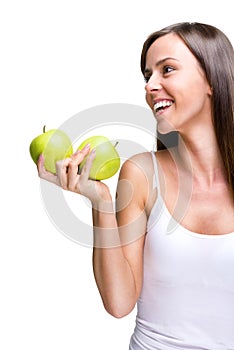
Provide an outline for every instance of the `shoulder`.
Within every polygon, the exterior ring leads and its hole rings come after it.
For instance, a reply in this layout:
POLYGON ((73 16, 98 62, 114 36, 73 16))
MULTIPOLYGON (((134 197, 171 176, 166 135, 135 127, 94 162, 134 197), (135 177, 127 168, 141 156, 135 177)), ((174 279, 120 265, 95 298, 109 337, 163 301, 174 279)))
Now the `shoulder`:
POLYGON ((139 178, 143 180, 145 177, 145 181, 149 176, 149 175, 152 171, 153 167, 152 156, 151 152, 144 152, 135 155, 126 160, 123 164, 121 168, 120 174, 120 178, 127 177, 130 181, 130 179, 134 182, 138 179, 139 181, 139 178))
POLYGON ((151 176, 153 171, 152 162, 152 156, 150 152, 144 152, 135 155, 125 160, 121 168, 119 175, 117 191, 119 196, 118 197, 122 199, 126 197, 131 198, 131 204, 137 206, 142 209, 144 207, 149 191, 149 180, 151 176))
POLYGON ((168 174, 176 172, 175 171, 175 164, 176 166, 175 157, 175 148, 173 147, 174 148, 160 150, 160 151, 155 152, 155 156, 157 161, 158 169, 159 173, 160 172, 165 176, 168 174))
POLYGON ((160 150, 156 152, 155 153, 156 157, 158 161, 167 162, 170 160, 168 159, 172 157, 171 156, 174 150, 174 148, 169 148, 171 149, 166 149, 160 150))
POLYGON ((161 163, 165 163, 164 159, 166 158, 166 153, 163 149, 163 151, 151 152, 145 152, 137 154, 131 157, 124 162, 121 168, 118 184, 118 192, 122 194, 119 198, 131 197, 131 203, 137 206, 142 209, 144 208, 148 213, 151 207, 154 202, 156 198, 155 187, 155 173, 153 157, 157 157, 157 161, 160 165, 159 167, 161 168, 161 163))
POLYGON ((154 175, 154 165, 153 158, 155 157, 157 163, 161 169, 167 169, 171 163, 173 157, 171 155, 171 151, 167 150, 161 150, 154 152, 143 152, 135 155, 126 160, 123 164, 120 173, 120 178, 127 178, 131 181, 139 183, 140 178, 143 182, 140 184, 142 184, 146 181, 148 182, 154 175))

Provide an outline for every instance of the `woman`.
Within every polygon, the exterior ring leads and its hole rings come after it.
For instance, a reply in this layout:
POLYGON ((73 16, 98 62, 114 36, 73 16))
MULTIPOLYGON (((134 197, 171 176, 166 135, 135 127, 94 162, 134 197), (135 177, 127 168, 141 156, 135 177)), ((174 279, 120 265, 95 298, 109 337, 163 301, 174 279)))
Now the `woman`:
POLYGON ((103 183, 89 180, 89 172, 96 153, 87 147, 70 158, 57 163, 57 176, 53 175, 44 170, 42 156, 38 164, 39 176, 64 188, 84 195, 91 200, 93 209, 94 240, 93 261, 95 278, 106 310, 115 317, 122 317, 130 313, 137 303, 138 309, 135 330, 130 343, 130 350, 157 349, 167 350, 172 349, 234 349, 234 155, 234 101, 233 48, 224 34, 215 27, 198 23, 181 23, 166 28, 151 35, 144 43, 141 60, 141 67, 146 83, 146 99, 157 121, 158 151, 138 154, 126 161, 122 167, 117 188, 116 213, 108 187, 103 183), (90 152, 88 159, 81 175, 77 175, 77 167, 90 152))

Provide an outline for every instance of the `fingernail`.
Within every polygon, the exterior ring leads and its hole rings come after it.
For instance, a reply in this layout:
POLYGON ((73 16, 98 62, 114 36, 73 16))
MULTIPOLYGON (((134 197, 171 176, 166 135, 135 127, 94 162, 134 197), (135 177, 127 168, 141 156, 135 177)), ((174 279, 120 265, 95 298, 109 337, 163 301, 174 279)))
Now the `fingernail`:
POLYGON ((92 158, 93 155, 95 158, 96 154, 96 150, 94 147, 89 154, 92 158))
POLYGON ((90 144, 86 144, 84 148, 85 149, 89 149, 90 148, 90 144))

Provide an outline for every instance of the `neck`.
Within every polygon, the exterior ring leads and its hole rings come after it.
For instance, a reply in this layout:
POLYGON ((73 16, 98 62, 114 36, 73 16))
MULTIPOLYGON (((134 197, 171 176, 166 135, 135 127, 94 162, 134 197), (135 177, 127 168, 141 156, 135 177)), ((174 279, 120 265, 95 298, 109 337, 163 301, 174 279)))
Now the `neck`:
POLYGON ((184 135, 180 135, 179 138, 178 147, 174 148, 176 160, 187 174, 193 178, 193 183, 203 188, 210 188, 216 184, 221 184, 226 183, 225 171, 221 155, 218 146, 214 131, 211 129, 207 130, 199 130, 199 133, 195 132, 184 135))

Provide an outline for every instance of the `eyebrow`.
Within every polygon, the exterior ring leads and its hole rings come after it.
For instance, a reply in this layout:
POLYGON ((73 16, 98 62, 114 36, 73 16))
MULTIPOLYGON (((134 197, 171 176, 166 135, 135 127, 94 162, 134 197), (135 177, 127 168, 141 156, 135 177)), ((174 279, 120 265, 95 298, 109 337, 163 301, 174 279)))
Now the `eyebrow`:
MULTIPOLYGON (((164 58, 156 62, 155 66, 157 67, 161 65, 163 63, 168 60, 172 60, 179 61, 178 59, 171 57, 168 57, 164 58)), ((149 73, 150 71, 151 70, 146 68, 144 71, 144 73, 149 73)))

